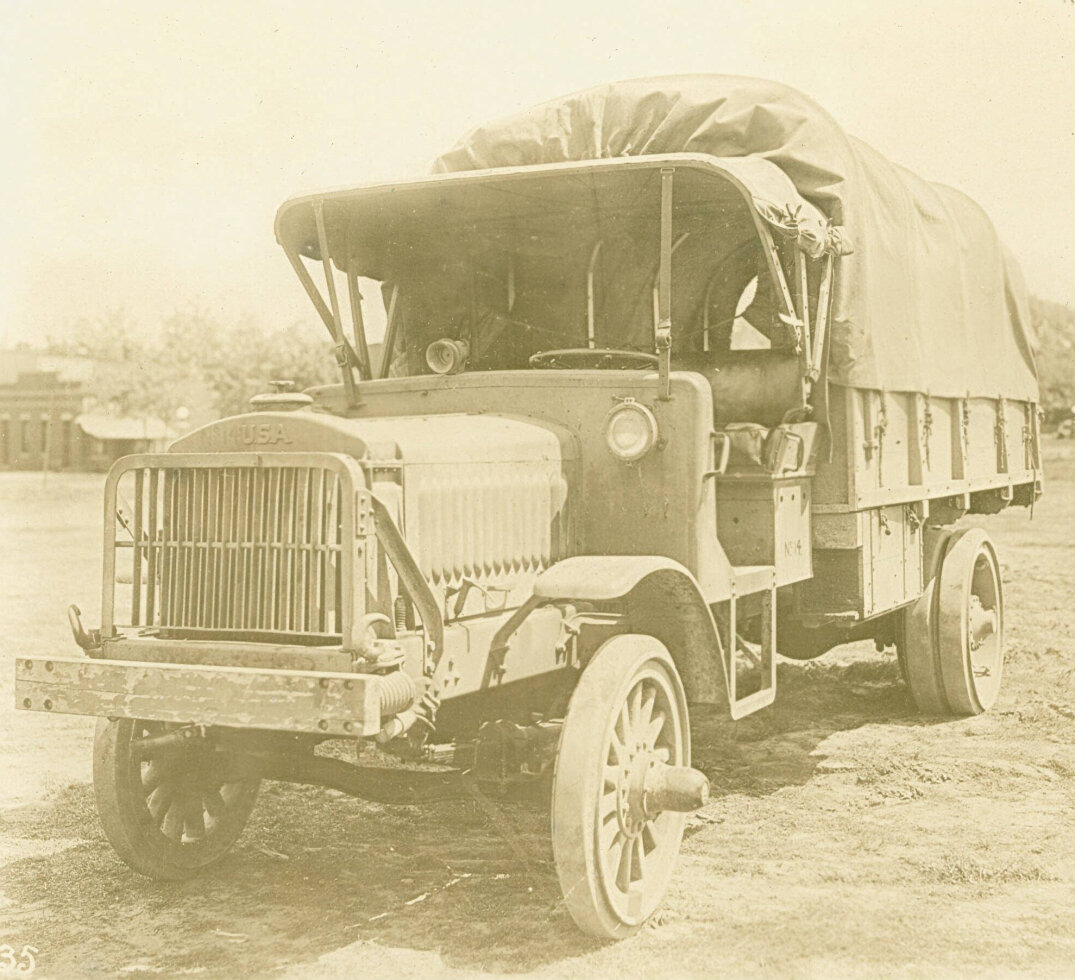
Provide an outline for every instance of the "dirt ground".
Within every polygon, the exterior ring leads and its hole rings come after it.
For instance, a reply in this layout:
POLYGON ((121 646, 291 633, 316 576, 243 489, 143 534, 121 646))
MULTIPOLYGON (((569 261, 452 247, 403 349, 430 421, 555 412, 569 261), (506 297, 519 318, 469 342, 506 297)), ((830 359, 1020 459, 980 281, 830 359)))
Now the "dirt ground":
POLYGON ((920 977, 1075 976, 1075 550, 1075 447, 1048 441, 1046 494, 1032 517, 1023 508, 982 520, 998 542, 1005 577, 1008 655, 1004 691, 992 714, 942 724, 917 718, 892 658, 863 645, 841 648, 810 664, 781 663, 777 705, 736 726, 695 717, 695 761, 712 778, 713 800, 692 822, 663 913, 636 937, 616 944, 600 944, 577 933, 560 903, 545 814, 506 804, 451 803, 392 809, 313 789, 266 783, 249 828, 223 865, 200 879, 177 884, 153 883, 126 870, 105 842, 94 811, 90 781, 92 721, 13 711, 10 662, 19 654, 75 653, 63 614, 74 600, 97 622, 100 537, 100 477, 0 473, 0 786, 0 947, 36 946, 36 977, 159 976, 325 978, 517 975, 524 977, 920 977))

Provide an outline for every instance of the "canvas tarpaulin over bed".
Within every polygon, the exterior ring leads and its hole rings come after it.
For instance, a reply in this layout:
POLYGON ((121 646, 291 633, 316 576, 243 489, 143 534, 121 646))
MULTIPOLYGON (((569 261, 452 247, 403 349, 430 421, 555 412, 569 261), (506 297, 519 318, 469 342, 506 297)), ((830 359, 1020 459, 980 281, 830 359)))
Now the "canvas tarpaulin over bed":
POLYGON ((769 82, 715 74, 636 80, 598 87, 570 95, 475 129, 435 162, 436 173, 675 153, 705 154, 729 172, 752 169, 751 189, 758 209, 784 210, 788 196, 763 160, 779 169, 802 197, 845 233, 854 250, 840 259, 830 328, 829 380, 841 384, 898 391, 919 391, 942 397, 982 396, 1037 400, 1037 390, 1027 298, 1019 269, 1001 245, 986 214, 961 192, 921 179, 845 133, 824 110, 797 91, 769 82), (784 200, 765 201, 766 185, 772 187, 784 200))

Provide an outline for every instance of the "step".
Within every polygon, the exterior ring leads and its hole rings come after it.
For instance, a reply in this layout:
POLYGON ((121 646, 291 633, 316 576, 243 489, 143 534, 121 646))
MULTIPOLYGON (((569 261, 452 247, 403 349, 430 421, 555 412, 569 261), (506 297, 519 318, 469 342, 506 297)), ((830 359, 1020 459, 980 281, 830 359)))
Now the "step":
POLYGON ((775 567, 770 565, 751 565, 747 566, 732 566, 732 596, 739 597, 754 594, 759 592, 772 590, 775 586, 775 567))

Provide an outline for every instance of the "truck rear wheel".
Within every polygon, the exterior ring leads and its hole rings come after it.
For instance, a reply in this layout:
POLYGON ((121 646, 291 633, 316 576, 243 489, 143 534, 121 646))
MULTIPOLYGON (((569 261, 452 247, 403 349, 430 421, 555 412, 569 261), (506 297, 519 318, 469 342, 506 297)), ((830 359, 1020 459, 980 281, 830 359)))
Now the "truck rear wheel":
POLYGON ((918 708, 926 714, 961 716, 980 714, 992 707, 999 693, 1003 667, 1003 596, 1001 578, 995 549, 987 534, 976 527, 951 535, 936 576, 928 584, 920 599, 904 612, 898 644, 905 677, 918 708))
POLYGON ((708 796, 708 781, 690 765, 690 738, 685 692, 671 657, 661 642, 644 635, 619 635, 605 642, 587 665, 572 696, 561 733, 553 781, 552 840, 557 872, 568 911, 581 930, 600 938, 621 938, 636 932, 662 901, 678 855, 685 819, 683 811, 703 804, 708 796), (677 791, 693 800, 673 800, 669 794, 673 781, 677 791))
POLYGON ((93 776, 98 811, 106 836, 121 859, 137 872, 160 880, 189 878, 219 860, 235 842, 245 826, 256 801, 259 779, 224 780, 210 751, 199 746, 151 759, 143 758, 138 742, 167 733, 164 723, 128 719, 100 720, 95 734, 93 776))

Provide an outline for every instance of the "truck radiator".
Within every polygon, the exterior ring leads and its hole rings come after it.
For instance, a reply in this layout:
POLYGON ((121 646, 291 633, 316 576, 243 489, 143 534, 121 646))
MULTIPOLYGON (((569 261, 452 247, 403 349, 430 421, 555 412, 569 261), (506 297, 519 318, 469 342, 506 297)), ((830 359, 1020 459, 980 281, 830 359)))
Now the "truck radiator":
POLYGON ((211 455, 196 461, 178 456, 129 457, 118 464, 109 483, 108 513, 115 513, 115 530, 105 549, 115 565, 104 581, 125 585, 106 597, 104 624, 158 629, 170 637, 283 638, 305 642, 340 642, 348 629, 346 596, 351 594, 354 509, 354 476, 348 466, 301 463, 297 455, 279 454, 266 466, 266 456, 251 455, 242 465, 224 465, 211 455))
POLYGON ((406 476, 406 524, 408 543, 421 570, 433 584, 456 584, 468 577, 481 582, 528 572, 537 573, 572 552, 571 512, 565 479, 546 464, 470 464, 465 467, 412 467, 406 476))

